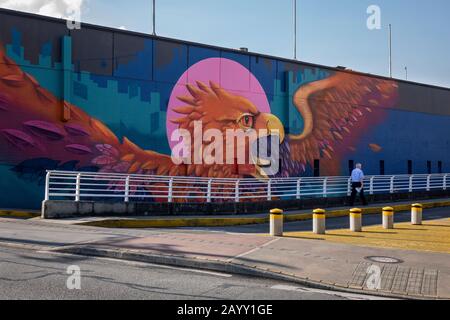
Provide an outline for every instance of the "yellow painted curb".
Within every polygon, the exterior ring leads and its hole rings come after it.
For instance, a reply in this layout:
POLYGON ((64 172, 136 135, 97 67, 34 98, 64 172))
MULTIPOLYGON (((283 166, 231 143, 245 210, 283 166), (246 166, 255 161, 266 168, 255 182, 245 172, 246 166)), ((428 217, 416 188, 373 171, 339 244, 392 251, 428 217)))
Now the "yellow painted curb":
MULTIPOLYGON (((151 219, 151 218, 139 220, 140 219, 113 219, 97 221, 78 223, 82 225, 109 228, 167 228, 190 227, 211 227, 234 226, 258 224, 265 224, 270 222, 269 215, 266 217, 245 217, 245 216, 233 218, 183 218, 151 219)), ((284 214, 284 222, 292 222, 310 220, 314 217, 312 213, 304 213, 300 214, 284 214)), ((348 217, 349 213, 349 209, 339 209, 326 212, 326 218, 343 217, 348 217)), ((427 209, 443 207, 450 207, 450 200, 436 202, 424 203, 422 208, 427 209)), ((371 207, 363 209, 363 215, 372 214, 382 214, 383 205, 379 207, 371 207)), ((392 205, 395 212, 405 212, 411 210, 411 204, 392 205)))
POLYGON ((35 218, 41 216, 41 214, 39 213, 28 212, 24 211, 6 210, 0 210, 0 217, 13 218, 19 218, 28 219, 35 218))
POLYGON ((107 220, 90 222, 80 223, 80 225, 100 227, 111 228, 166 228, 189 227, 209 227, 232 226, 269 223, 269 218, 184 218, 180 219, 147 219, 141 220, 125 219, 107 220))

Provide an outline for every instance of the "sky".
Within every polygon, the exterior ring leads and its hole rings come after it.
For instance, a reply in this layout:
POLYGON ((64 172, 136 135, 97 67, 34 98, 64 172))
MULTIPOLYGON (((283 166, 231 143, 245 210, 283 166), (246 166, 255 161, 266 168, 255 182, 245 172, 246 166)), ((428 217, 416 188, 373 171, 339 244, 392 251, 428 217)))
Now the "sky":
MULTIPOLYGON (((393 24, 393 77, 405 80, 407 66, 409 80, 446 87, 450 87, 450 1, 446 0, 297 0, 298 37, 298 60, 330 66, 343 66, 358 71, 387 76, 389 68, 388 25, 393 24), (377 5, 381 10, 381 29, 371 30, 367 29, 367 8, 371 5, 377 5)), ((157 0, 157 35, 231 48, 249 47, 249 51, 287 58, 293 58, 292 0, 157 0)), ((65 9, 75 4, 82 4, 81 21, 89 23, 148 33, 152 33, 152 0, 0 0, 0 7, 4 7, 55 16, 65 16, 65 9)))

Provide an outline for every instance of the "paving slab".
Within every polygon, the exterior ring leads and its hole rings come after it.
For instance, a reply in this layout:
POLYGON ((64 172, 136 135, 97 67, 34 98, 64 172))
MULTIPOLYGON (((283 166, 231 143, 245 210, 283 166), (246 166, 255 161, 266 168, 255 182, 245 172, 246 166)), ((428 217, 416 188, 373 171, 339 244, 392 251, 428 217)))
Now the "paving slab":
POLYGON ((130 239, 124 239, 99 241, 94 244, 116 248, 122 248, 144 250, 151 253, 166 254, 173 254, 184 257, 198 257, 206 259, 212 259, 227 260, 269 243, 272 239, 268 237, 258 236, 235 235, 219 234, 201 234, 176 233, 172 234, 162 234, 130 239))

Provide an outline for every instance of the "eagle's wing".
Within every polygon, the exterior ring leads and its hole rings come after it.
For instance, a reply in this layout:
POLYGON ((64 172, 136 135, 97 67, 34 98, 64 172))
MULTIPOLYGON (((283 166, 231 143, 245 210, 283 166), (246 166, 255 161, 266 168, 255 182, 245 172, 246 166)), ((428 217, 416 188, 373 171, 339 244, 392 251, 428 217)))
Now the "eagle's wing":
POLYGON ((339 142, 344 140, 346 136, 354 134, 363 129, 360 123, 363 117, 368 117, 377 108, 387 108, 393 106, 398 97, 398 85, 393 81, 378 79, 346 72, 339 72, 326 79, 310 83, 299 88, 294 95, 293 102, 304 121, 304 131, 298 135, 288 135, 291 160, 306 165, 313 165, 314 159, 328 158, 332 160, 335 156, 335 148, 339 142))
POLYGON ((32 166, 35 171, 39 170, 67 168, 78 170, 82 168, 90 168, 98 171, 124 173, 145 173, 163 175, 185 175, 185 167, 173 164, 171 157, 153 152, 143 150, 124 137, 122 143, 112 131, 100 121, 90 116, 81 109, 65 101, 60 100, 44 88, 30 75, 26 73, 12 60, 8 57, 0 44, 0 161, 14 166, 32 166))

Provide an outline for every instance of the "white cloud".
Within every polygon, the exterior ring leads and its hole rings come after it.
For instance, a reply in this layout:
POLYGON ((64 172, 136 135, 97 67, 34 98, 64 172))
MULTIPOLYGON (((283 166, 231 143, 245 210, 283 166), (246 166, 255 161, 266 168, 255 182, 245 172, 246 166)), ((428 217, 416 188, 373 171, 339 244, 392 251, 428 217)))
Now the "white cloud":
POLYGON ((0 0, 0 7, 14 10, 21 11, 38 14, 60 18, 66 18, 64 19, 72 18, 76 11, 81 12, 82 5, 84 0, 0 0))

